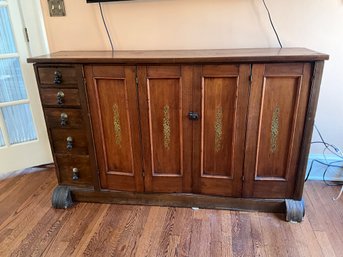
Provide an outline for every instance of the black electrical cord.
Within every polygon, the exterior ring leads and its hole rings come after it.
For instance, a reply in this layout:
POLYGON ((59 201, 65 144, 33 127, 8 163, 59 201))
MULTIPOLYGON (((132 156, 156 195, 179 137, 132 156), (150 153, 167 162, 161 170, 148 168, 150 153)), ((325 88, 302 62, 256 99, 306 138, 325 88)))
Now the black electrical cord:
POLYGON ((330 167, 343 168, 343 166, 339 165, 334 165, 334 163, 336 163, 343 162, 343 156, 336 153, 339 152, 342 154, 339 149, 334 145, 327 143, 324 139, 321 133, 316 125, 314 123, 314 126, 321 140, 322 141, 315 141, 310 143, 313 144, 323 144, 325 147, 323 153, 325 160, 325 150, 328 150, 335 155, 342 159, 342 160, 330 162, 330 163, 321 162, 321 161, 315 159, 311 162, 309 170, 305 179, 305 183, 307 181, 311 173, 314 162, 316 162, 326 166, 325 170, 323 174, 323 182, 327 185, 340 185, 340 183, 330 184, 325 180, 325 176, 327 172, 330 167), (330 147, 334 149, 336 151, 335 152, 330 149, 330 147))
POLYGON ((323 175, 322 179, 324 183, 328 186, 336 186, 343 185, 343 183, 342 182, 332 183, 328 183, 325 178, 327 172, 330 167, 336 167, 343 168, 343 166, 330 165, 332 164, 332 163, 343 162, 343 159, 342 161, 338 161, 332 162, 327 166, 323 173, 323 175))
POLYGON ((98 2, 101 15, 104 26, 106 30, 109 41, 110 42, 112 51, 114 51, 114 47, 112 41, 108 28, 105 21, 103 13, 102 8, 101 2, 98 2))
POLYGON ((343 156, 336 153, 339 152, 339 149, 334 145, 328 143, 324 141, 325 142, 321 141, 313 141, 315 142, 311 142, 311 144, 324 144, 325 148, 326 149, 332 153, 333 154, 342 159, 343 159, 343 156), (330 148, 334 149, 336 151, 332 151, 330 148))
POLYGON ((326 145, 325 140, 324 140, 322 135, 321 134, 321 133, 315 123, 314 126, 317 132, 320 137, 321 141, 326 145))
MULTIPOLYGON (((338 163, 343 162, 343 160, 339 161, 335 161, 328 163, 326 163, 315 159, 311 161, 310 167, 308 173, 305 179, 305 183, 307 181, 311 173, 314 162, 316 162, 321 164, 327 166, 325 171, 323 175, 323 179, 325 177, 325 173, 326 173, 328 168, 330 167, 343 168, 343 166, 338 165, 334 165, 334 163, 338 163)), ((323 181, 325 182, 324 179, 323 181)))
POLYGON ((320 131, 316 125, 317 124, 314 124, 314 128, 315 128, 321 140, 322 141, 316 141, 311 143, 318 143, 316 142, 324 144, 325 148, 333 154, 342 159, 343 159, 342 152, 341 155, 337 154, 337 152, 340 152, 338 148, 334 145, 327 143, 324 139, 320 131), (330 148, 330 147, 334 149, 336 151, 332 151, 330 148))
POLYGON ((282 47, 283 49, 283 46, 281 42, 278 34, 273 23, 271 15, 269 10, 265 2, 265 0, 262 0, 265 8, 268 14, 269 20, 271 25, 273 29, 277 39, 281 49, 282 47))

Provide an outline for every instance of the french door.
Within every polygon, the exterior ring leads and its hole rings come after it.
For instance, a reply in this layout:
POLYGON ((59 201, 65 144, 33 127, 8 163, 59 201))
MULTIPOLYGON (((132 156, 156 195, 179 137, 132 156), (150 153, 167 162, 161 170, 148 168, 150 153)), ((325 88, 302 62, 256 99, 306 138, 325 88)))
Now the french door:
POLYGON ((37 87, 35 84, 34 73, 31 65, 26 64, 26 58, 29 57, 29 47, 26 41, 20 11, 20 7, 17 0, 6 1, 0 0, 0 106, 0 177, 5 173, 16 170, 41 164, 50 163, 52 159, 46 130, 37 87))

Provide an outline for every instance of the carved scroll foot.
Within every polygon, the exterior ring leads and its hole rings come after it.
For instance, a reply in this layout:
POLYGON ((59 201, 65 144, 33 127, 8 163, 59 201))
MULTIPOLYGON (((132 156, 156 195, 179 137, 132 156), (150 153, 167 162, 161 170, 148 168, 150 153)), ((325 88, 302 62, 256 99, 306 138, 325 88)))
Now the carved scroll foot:
POLYGON ((285 201, 286 205, 286 221, 289 222, 298 222, 300 223, 303 219, 305 215, 305 210, 304 201, 302 200, 298 201, 290 199, 286 199, 285 201))
POLYGON ((71 193, 69 187, 65 186, 57 186, 54 191, 52 195, 52 204, 53 208, 60 209, 66 209, 72 206, 73 205, 73 201, 71 195, 71 193))

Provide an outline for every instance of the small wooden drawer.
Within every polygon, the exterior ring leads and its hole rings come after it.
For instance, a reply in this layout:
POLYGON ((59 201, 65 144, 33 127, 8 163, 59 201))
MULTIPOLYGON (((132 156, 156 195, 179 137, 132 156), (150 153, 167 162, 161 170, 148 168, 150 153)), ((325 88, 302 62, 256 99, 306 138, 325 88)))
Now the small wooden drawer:
POLYGON ((76 67, 38 67, 37 70, 37 75, 39 83, 41 87, 77 87, 78 79, 79 74, 75 68, 76 67))
POLYGON ((68 155, 55 155, 56 162, 60 184, 75 185, 79 185, 77 186, 83 185, 88 186, 92 185, 92 180, 91 165, 90 160, 88 156, 68 155))
POLYGON ((77 129, 51 129, 51 135, 52 145, 54 153, 61 154, 74 154, 87 155, 88 153, 88 142, 87 137, 85 131, 77 129))
POLYGON ((66 109, 50 108, 45 108, 44 110, 46 121, 48 125, 49 128, 82 128, 83 126, 83 122, 82 111, 79 109, 66 109))
POLYGON ((80 106, 80 102, 79 93, 78 89, 41 89, 40 92, 43 106, 62 107, 78 107, 80 106))

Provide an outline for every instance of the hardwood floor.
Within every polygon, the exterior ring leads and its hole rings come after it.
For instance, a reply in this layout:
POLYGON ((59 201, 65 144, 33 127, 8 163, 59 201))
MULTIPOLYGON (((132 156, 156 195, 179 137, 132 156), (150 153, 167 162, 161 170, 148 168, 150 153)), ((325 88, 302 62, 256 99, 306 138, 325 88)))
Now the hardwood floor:
POLYGON ((51 193, 57 182, 52 168, 46 170, 14 177, 0 181, 0 256, 102 256, 136 256, 140 257, 149 256, 269 256, 273 257, 278 256, 343 256, 343 197, 336 202, 331 199, 339 193, 340 187, 328 187, 320 182, 307 182, 304 195, 306 206, 306 218, 301 224, 291 224, 284 221, 284 215, 263 213, 209 210, 196 210, 181 208, 176 208, 79 203, 69 210, 58 210, 51 208, 51 193))

